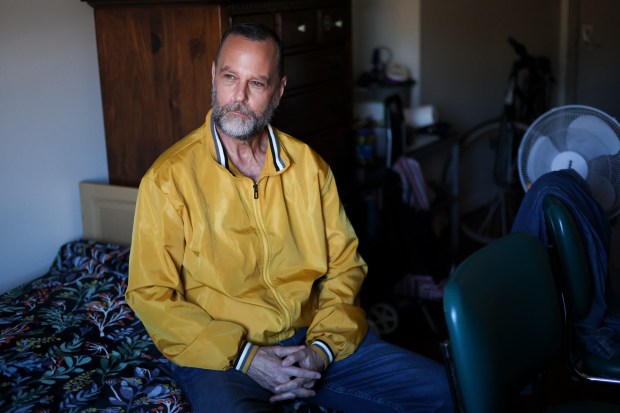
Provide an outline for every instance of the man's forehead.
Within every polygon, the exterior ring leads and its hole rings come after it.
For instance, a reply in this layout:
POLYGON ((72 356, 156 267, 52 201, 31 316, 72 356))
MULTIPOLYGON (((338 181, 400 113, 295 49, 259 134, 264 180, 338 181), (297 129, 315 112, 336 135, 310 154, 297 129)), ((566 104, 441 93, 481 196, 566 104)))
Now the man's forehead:
POLYGON ((237 51, 263 53, 271 55, 275 58, 277 53, 277 46, 273 40, 269 38, 261 40, 250 39, 240 35, 232 34, 228 37, 227 37, 221 47, 220 54, 228 53, 237 51))
POLYGON ((255 40, 236 35, 232 35, 227 38, 222 46, 218 59, 217 64, 218 71, 223 70, 230 70, 235 71, 243 68, 246 69, 251 68, 271 77, 277 72, 277 46, 271 39, 261 40, 255 40))

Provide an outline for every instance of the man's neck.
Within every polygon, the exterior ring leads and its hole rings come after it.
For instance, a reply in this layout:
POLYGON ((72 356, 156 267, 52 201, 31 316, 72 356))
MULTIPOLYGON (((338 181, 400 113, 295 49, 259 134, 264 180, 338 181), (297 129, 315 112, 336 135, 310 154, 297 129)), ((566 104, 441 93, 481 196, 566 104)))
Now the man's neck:
POLYGON ((259 134, 247 140, 240 140, 229 136, 218 129, 218 133, 225 148, 228 156, 230 160, 241 173, 250 178, 255 182, 257 182, 263 167, 266 157, 266 153, 268 146, 268 141, 267 132, 263 131, 259 134))

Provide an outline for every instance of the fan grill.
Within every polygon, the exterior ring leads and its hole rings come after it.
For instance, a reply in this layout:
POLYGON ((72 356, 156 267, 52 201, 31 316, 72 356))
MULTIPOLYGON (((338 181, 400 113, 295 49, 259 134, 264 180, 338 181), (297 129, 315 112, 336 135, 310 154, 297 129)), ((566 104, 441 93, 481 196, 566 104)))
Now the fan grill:
POLYGON ((583 176, 590 186, 594 197, 612 218, 620 212, 620 125, 616 120, 600 110, 591 107, 579 105, 568 105, 552 109, 541 116, 528 128, 519 147, 518 162, 519 173, 523 189, 528 190, 532 183, 544 173, 559 169, 573 168, 583 176))

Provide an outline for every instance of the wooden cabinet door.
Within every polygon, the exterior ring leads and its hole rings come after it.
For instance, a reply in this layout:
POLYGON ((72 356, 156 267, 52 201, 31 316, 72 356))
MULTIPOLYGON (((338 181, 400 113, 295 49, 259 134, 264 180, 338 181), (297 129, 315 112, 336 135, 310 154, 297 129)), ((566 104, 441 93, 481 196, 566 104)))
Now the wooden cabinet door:
POLYGON ((175 142, 202 123, 211 103, 211 66, 216 54, 222 29, 219 5, 161 5, 148 7, 101 7, 95 9, 95 14, 110 184, 137 186, 142 176, 157 157, 175 142))

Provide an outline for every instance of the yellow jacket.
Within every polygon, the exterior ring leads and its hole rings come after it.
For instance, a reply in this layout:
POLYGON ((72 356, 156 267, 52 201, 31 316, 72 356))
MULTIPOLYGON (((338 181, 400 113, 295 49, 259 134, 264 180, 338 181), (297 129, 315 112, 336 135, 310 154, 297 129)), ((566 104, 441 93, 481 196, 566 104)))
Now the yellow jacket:
POLYGON ((308 327, 307 342, 322 355, 326 363, 346 357, 354 351, 367 332, 365 313, 358 305, 358 296, 368 268, 357 252, 358 240, 341 204, 332 172, 326 163, 305 144, 269 126, 269 148, 264 166, 257 183, 242 175, 228 160, 209 114, 204 125, 175 144, 158 159, 144 176, 140 185, 134 225, 126 300, 144 324, 157 347, 169 359, 179 365, 222 370, 233 367, 246 372, 258 346, 270 345, 293 335, 296 329, 308 327))

